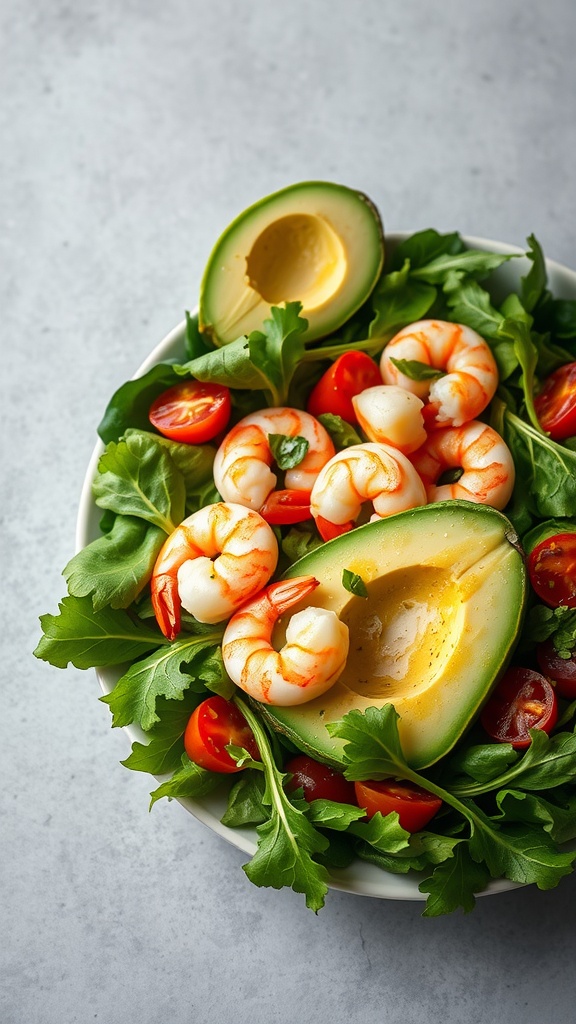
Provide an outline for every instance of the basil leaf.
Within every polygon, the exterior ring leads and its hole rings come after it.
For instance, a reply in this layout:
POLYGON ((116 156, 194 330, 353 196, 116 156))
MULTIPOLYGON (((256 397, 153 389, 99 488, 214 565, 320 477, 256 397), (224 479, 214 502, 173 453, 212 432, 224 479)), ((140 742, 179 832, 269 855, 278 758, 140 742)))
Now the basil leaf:
POLYGON ((445 376, 446 371, 437 368, 417 360, 397 359, 390 356, 390 361, 400 373, 412 380, 419 381, 433 380, 445 376))
POLYGON ((278 467, 283 470, 287 470, 295 467, 301 463, 308 451, 309 447, 309 443, 307 439, 299 435, 291 436, 276 433, 272 433, 268 435, 268 440, 271 452, 278 467))
POLYGON ((334 444, 337 450, 342 450, 350 446, 362 443, 362 438, 351 424, 338 415, 329 413, 324 413, 317 417, 319 421, 326 430, 334 444))
POLYGON ((361 576, 346 568, 342 569, 342 585, 346 590, 356 596, 367 598, 368 594, 367 588, 365 583, 361 576))

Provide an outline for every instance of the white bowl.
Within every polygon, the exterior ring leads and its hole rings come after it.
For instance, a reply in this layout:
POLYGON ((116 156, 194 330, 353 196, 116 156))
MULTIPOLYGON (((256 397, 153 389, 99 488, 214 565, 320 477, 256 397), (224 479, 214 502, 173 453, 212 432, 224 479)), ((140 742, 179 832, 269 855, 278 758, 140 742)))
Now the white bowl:
MULTIPOLYGON (((412 872, 407 875, 397 875, 386 872, 376 866, 357 859, 349 868, 330 872, 330 887, 354 894, 394 900, 425 901, 427 897, 417 889, 422 876, 412 872)), ((219 835, 251 857, 256 852, 256 834, 254 829, 233 829, 223 825, 220 820, 226 808, 226 786, 222 790, 197 800, 183 799, 179 801, 189 812, 219 835)), ((91 486, 104 445, 100 441, 95 447, 88 466, 81 495, 76 530, 76 549, 80 550, 99 535, 98 525, 101 513, 92 500, 91 486)), ((164 359, 184 359, 185 322, 183 321, 168 334, 150 354, 135 373, 134 378, 140 377, 155 364, 164 359)), ((547 259, 548 280, 549 286, 555 297, 576 299, 576 272, 547 259)), ((520 277, 527 273, 532 263, 522 256, 502 265, 492 277, 496 287, 504 295, 518 285, 520 277)), ((523 253, 518 247, 476 237, 462 236, 469 247, 501 253, 523 253)), ((112 668, 103 668, 96 671, 103 693, 110 693, 119 676, 119 672, 112 668)), ((517 883, 502 879, 492 881, 480 895, 489 895, 519 887, 517 883)), ((388 252, 408 237, 410 233, 387 234, 386 243, 388 252)), ((136 740, 145 741, 144 733, 135 725, 124 728, 131 742, 136 740)))

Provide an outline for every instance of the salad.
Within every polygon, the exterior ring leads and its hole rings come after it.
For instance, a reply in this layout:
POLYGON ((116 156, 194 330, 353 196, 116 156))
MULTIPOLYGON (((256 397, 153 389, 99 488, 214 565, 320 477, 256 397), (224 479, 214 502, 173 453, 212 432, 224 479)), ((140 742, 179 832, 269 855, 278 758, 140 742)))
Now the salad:
MULTIPOLYGON (((424 229, 388 247, 376 210, 363 196, 356 234, 314 235, 314 278, 296 266, 314 228, 307 185, 272 196, 238 218, 216 246, 202 285, 199 313, 187 313, 181 356, 160 361, 113 394, 98 429, 103 446, 91 492, 101 514, 100 535, 72 558, 63 571, 68 589, 56 615, 44 614, 36 656, 58 667, 116 668, 116 684, 106 696, 114 727, 137 726, 142 732, 123 765, 157 777, 150 807, 163 797, 197 799, 226 790, 225 826, 256 829, 258 850, 243 870, 256 885, 296 889, 315 912, 323 906, 331 874, 360 858, 394 874, 417 873, 428 916, 469 909, 493 878, 550 889, 574 869, 576 816, 576 301, 552 295, 541 245, 530 235, 525 254, 529 268, 515 291, 503 293, 498 268, 519 255, 470 248, 459 234, 424 229), (402 696, 353 703, 322 726, 323 743, 309 738, 310 715, 325 716, 326 700, 359 669, 351 654, 358 622, 371 624, 376 580, 353 552, 400 549, 407 523, 420 551, 404 575, 414 586, 433 540, 432 519, 500 531, 516 590, 501 591, 502 650, 462 661, 460 676, 468 696, 460 726, 433 721, 433 744, 409 736, 410 706, 402 696), (463 397, 450 390, 452 366, 433 335, 439 324, 448 336, 481 338, 465 344, 464 369, 477 374, 463 397), (248 287, 223 274, 228 254, 257 223, 245 249, 248 287), (372 249, 364 272, 349 285, 344 273, 358 238, 372 249), (398 345, 415 327, 426 338, 427 356, 398 345), (322 600, 324 565, 330 565, 341 602, 322 600), (360 482, 377 457, 382 480, 375 489, 360 482), (262 300, 254 313, 246 297, 232 292, 250 287, 262 300), (491 453, 483 463, 475 448, 480 437, 491 453), (230 307, 243 329, 235 337, 230 307), (474 388, 486 401, 473 406, 474 388)), ((407 675, 417 688, 426 631, 410 639, 407 675)), ((453 620, 443 633, 458 652, 453 620)), ((441 616, 450 620, 451 590, 444 605, 441 616)))

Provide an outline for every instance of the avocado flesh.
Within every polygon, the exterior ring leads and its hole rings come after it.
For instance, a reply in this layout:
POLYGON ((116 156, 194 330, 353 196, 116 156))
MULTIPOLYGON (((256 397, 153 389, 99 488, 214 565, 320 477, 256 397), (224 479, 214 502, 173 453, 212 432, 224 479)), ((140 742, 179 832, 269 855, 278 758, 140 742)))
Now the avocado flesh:
POLYGON ((299 300, 303 304, 302 315, 309 321, 305 339, 311 340, 335 331, 358 309, 371 293, 383 266, 384 250, 382 227, 378 213, 366 196, 347 187, 325 182, 306 182, 291 186, 261 200, 240 214, 220 237, 209 258, 201 284, 199 306, 199 326, 217 344, 225 344, 260 327, 270 314, 270 306, 299 300))
MULTIPOLYGON (((350 628, 350 652, 344 672, 328 693, 306 704, 288 709, 258 705, 273 726, 311 756, 340 768, 343 764, 343 742, 330 736, 325 726, 352 710, 392 703, 398 712, 401 747, 409 764, 416 769, 427 767, 446 755, 468 728, 504 670, 519 634, 526 597, 526 573, 512 526, 502 514, 491 508, 463 501, 450 501, 417 508, 358 528, 326 544, 293 564, 285 575, 314 574, 321 582, 307 602, 334 610, 350 628), (359 574, 367 585, 368 598, 353 596, 341 584, 343 568, 359 574)), ((282 643, 281 625, 276 640, 282 643)))

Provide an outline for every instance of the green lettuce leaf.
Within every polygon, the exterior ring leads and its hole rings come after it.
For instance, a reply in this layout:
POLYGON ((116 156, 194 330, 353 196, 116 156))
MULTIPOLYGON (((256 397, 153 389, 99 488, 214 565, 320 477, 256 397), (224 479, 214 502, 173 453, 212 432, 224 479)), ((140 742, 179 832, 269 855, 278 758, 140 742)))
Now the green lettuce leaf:
POLYGON ((110 443, 100 458, 97 472, 93 485, 94 500, 98 506, 123 515, 132 515, 143 519, 170 534, 184 517, 185 501, 185 489, 183 477, 165 447, 152 436, 141 433, 128 436, 125 440, 110 443))

